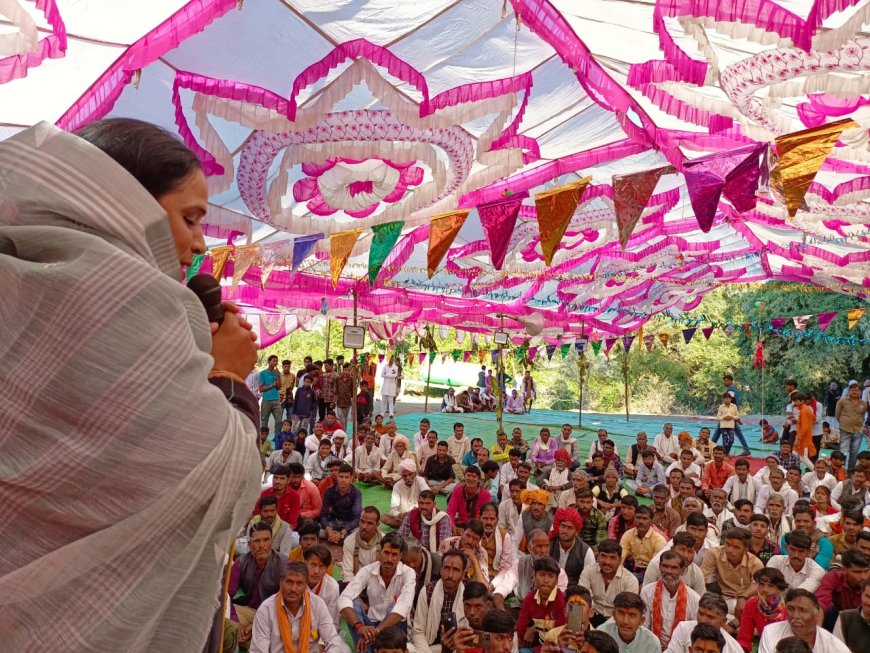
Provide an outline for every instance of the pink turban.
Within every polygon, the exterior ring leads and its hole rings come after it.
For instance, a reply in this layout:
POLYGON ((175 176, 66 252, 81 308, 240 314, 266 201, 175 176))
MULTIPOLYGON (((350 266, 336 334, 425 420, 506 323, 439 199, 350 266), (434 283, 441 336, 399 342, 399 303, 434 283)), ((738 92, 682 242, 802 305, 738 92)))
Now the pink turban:
POLYGON ((398 467, 400 472, 406 471, 410 471, 417 472, 417 467, 415 462, 411 459, 405 459, 401 461, 398 467))
POLYGON ((404 443, 407 449, 410 446, 408 438, 402 435, 396 435, 393 439, 393 448, 399 443, 404 443))

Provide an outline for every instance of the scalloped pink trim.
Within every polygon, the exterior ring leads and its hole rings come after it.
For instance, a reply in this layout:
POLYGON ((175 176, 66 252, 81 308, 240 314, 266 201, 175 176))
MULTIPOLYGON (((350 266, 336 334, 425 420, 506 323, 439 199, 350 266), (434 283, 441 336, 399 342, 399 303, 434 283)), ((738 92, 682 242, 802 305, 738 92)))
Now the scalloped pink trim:
POLYGON ((67 36, 66 27, 54 0, 33 0, 37 8, 44 13, 47 22, 51 28, 51 33, 38 41, 36 52, 25 52, 0 58, 0 84, 25 77, 29 69, 39 66, 46 58, 57 59, 65 56, 67 48, 67 36))

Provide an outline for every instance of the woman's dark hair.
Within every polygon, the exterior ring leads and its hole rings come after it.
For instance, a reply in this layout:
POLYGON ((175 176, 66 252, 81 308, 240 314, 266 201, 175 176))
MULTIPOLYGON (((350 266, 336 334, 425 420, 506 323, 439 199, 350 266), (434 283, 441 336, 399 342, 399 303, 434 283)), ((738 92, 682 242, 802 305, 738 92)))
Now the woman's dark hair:
POLYGON ((131 174, 155 199, 169 192, 175 190, 186 177, 196 170, 201 170, 201 164, 195 153, 173 134, 158 126, 139 120, 127 118, 112 118, 93 122, 79 130, 76 135, 101 150, 131 174))
POLYGON ((598 653, 618 653, 619 649, 614 639, 608 634, 599 630, 595 630, 585 633, 584 638, 585 643, 591 646, 598 653))

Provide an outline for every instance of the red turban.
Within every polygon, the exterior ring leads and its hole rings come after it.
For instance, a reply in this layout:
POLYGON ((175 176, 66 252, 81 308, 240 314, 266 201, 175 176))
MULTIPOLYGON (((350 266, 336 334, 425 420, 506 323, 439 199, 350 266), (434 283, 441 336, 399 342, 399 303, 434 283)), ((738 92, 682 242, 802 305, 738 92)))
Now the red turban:
POLYGON ((572 508, 559 508, 554 515, 553 527, 550 535, 550 539, 554 539, 558 536, 558 532, 561 522, 566 521, 573 524, 579 533, 583 526, 583 518, 577 510, 572 508))

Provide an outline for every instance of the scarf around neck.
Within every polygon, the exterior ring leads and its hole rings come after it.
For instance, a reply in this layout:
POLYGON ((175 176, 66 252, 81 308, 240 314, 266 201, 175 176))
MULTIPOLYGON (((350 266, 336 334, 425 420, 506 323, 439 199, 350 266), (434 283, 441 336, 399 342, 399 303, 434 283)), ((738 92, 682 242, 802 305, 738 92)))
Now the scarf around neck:
POLYGON ((759 611, 766 620, 772 622, 777 622, 784 621, 786 615, 785 606, 782 600, 781 594, 772 601, 759 596, 758 601, 758 607, 759 611))
POLYGON ((439 543, 438 540, 438 524, 443 519, 448 518, 448 513, 445 511, 439 511, 436 507, 433 513, 432 517, 429 521, 423 516, 422 512, 417 511, 420 518, 421 524, 429 527, 429 534, 428 547, 431 553, 437 553, 439 543))
POLYGON ((360 568, 359 555, 361 551, 368 551, 376 549, 380 543, 381 535, 380 531, 376 531, 376 535, 368 542, 362 540, 358 529, 354 539, 353 572, 354 574, 358 572, 360 568))
POLYGON ((285 653, 308 653, 310 641, 312 637, 311 626, 311 608, 310 601, 307 596, 307 591, 302 596, 302 615, 300 620, 299 643, 299 651, 296 650, 293 644, 293 636, 290 622, 284 602, 283 597, 279 594, 276 599, 275 603, 276 609, 276 616, 283 648, 285 653))
MULTIPOLYGON (((663 594, 665 590, 663 581, 659 580, 656 585, 653 601, 652 612, 652 629, 654 634, 660 641, 662 640, 663 620, 663 594)), ((674 618, 672 623, 676 625, 686 620, 688 596, 686 584, 681 581, 678 586, 676 604, 674 618)))

